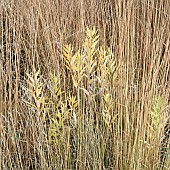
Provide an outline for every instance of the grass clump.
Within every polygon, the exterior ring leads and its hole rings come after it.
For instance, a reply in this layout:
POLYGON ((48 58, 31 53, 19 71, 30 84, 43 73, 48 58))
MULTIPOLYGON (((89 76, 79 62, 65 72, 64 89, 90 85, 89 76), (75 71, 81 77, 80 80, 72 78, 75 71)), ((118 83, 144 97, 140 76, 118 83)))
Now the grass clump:
POLYGON ((0 94, 0 130, 1 134, 0 157, 1 169, 54 169, 99 170, 108 169, 123 170, 128 169, 141 170, 169 169, 169 105, 168 101, 169 91, 169 14, 169 0, 159 2, 146 0, 142 2, 132 1, 125 2, 98 0, 73 1, 69 0, 60 2, 53 0, 44 1, 40 0, 2 1, 0 7, 0 94))

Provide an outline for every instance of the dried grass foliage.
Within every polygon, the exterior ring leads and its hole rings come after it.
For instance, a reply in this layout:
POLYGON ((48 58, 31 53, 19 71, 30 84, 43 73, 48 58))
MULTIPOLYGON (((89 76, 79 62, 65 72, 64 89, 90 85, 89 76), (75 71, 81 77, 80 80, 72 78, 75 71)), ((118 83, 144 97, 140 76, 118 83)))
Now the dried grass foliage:
POLYGON ((0 130, 1 138, 0 157, 1 169, 90 169, 115 169, 119 170, 130 169, 166 169, 170 168, 169 155, 169 105, 168 101, 169 95, 170 29, 170 4, 169 0, 160 1, 138 0, 123 1, 99 0, 61 0, 32 0, 28 1, 24 0, 10 1, 1 0, 0 5, 0 105, 0 130))

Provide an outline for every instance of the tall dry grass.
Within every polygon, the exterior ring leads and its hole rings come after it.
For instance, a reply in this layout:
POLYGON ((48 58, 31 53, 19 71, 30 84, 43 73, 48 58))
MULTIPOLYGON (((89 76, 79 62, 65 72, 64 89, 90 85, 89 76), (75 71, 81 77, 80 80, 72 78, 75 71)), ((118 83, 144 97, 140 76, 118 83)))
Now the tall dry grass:
POLYGON ((137 170, 142 169, 154 170, 159 169, 169 169, 170 165, 169 158, 169 107, 168 102, 169 94, 170 30, 170 1, 132 0, 127 1, 103 0, 28 0, 0 0, 0 7, 0 115, 0 130, 1 138, 0 157, 1 169, 81 169, 99 170, 108 169, 120 170, 133 169, 137 170), (87 26, 91 29, 86 30, 87 26))

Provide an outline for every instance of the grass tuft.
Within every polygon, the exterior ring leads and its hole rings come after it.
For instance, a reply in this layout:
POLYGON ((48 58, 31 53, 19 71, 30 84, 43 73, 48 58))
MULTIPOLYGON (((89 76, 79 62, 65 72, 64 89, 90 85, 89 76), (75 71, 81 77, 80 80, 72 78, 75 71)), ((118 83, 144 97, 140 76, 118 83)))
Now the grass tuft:
POLYGON ((137 1, 80 0, 81 1, 65 0, 61 1, 51 0, 46 1, 40 0, 32 0, 8 1, 2 0, 0 4, 0 130, 1 137, 0 146, 0 169, 14 169, 29 170, 50 169, 101 170, 105 169, 124 170, 129 169, 142 170, 168 170, 170 166, 169 157, 170 153, 169 122, 169 87, 170 65, 169 61, 170 19, 169 15, 170 0, 165 0, 160 2, 147 0, 137 1))

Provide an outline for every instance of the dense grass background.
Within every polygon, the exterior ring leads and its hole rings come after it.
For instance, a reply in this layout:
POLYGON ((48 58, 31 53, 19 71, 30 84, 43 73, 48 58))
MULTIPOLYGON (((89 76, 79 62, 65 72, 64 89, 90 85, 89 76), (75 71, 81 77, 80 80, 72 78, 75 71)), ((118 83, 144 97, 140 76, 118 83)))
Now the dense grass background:
POLYGON ((170 52, 170 0, 164 0, 117 0, 8 0, 0 0, 0 133, 1 137, 0 146, 0 161, 2 170, 11 169, 50 169, 105 170, 124 170, 128 169, 143 170, 170 169, 169 154, 169 107, 168 102, 170 86, 169 80, 170 52))

